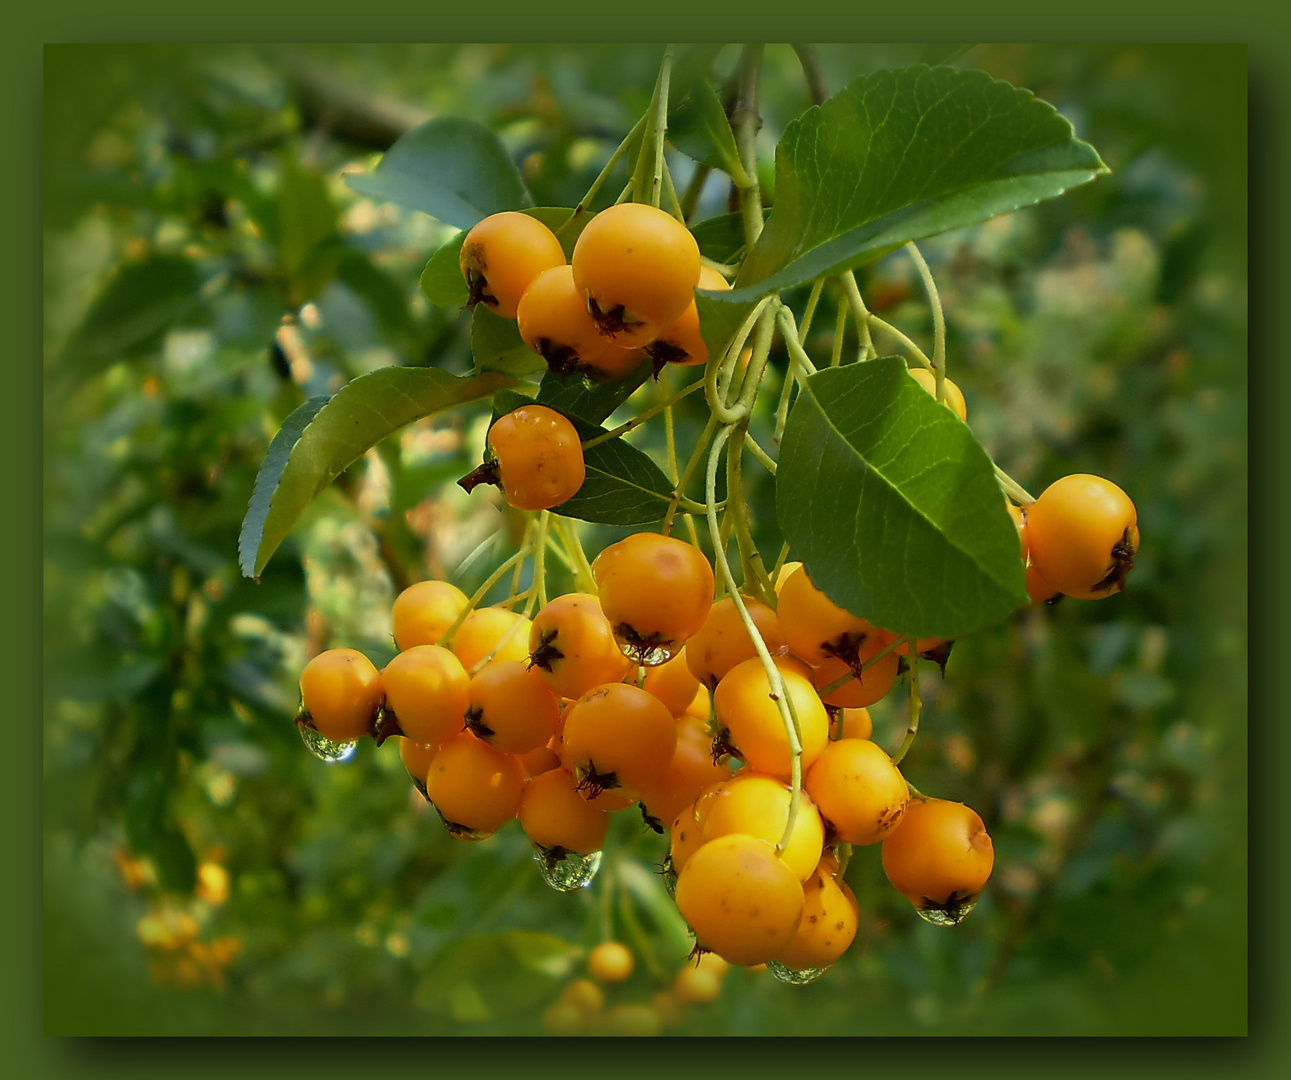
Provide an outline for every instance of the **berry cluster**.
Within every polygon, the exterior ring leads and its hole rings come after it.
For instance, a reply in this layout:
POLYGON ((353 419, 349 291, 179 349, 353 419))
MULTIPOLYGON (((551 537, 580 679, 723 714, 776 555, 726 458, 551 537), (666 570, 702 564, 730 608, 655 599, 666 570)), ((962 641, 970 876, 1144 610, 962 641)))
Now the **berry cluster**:
MULTIPOLYGON (((301 732, 319 754, 340 757, 358 738, 397 735, 405 768, 456 838, 482 840, 515 818, 535 847, 544 878, 557 889, 579 889, 596 873, 612 814, 638 805, 647 824, 670 840, 661 871, 701 955, 746 967, 766 964, 786 982, 809 982, 841 957, 856 937, 860 911, 843 875, 854 845, 881 845, 883 868, 892 886, 929 922, 955 925, 972 910, 993 869, 993 847, 980 816, 961 803, 925 796, 908 783, 899 768, 916 726, 894 756, 873 741, 869 710, 920 657, 945 666, 952 641, 902 636, 833 603, 800 563, 786 562, 759 597, 740 594, 727 572, 727 595, 718 596, 713 568, 699 547, 669 535, 639 532, 603 549, 588 568, 583 588, 517 612, 504 605, 477 609, 453 584, 430 580, 400 594, 391 613, 397 654, 381 671, 354 649, 332 649, 312 659, 301 675, 301 732)), ((568 264, 557 236, 530 215, 503 212, 483 220, 464 237, 459 261, 471 302, 518 321, 520 336, 561 377, 618 380, 645 364, 705 364, 709 356, 699 328, 694 289, 729 287, 702 263, 695 239, 680 221, 653 206, 624 202, 596 215, 579 235, 568 264)), ((1104 597, 1121 590, 1139 544, 1135 509, 1119 487, 1097 477, 1073 474, 1034 499, 1005 482, 1032 601, 1104 597)), ((500 416, 489 430, 485 463, 459 484, 497 483, 512 506, 532 512, 558 507, 579 492, 587 473, 578 430, 560 411, 534 403, 500 416)), ((909 374, 964 422, 964 394, 943 372, 914 368, 909 374)), ((587 1030, 596 1010, 564 996, 547 1011, 550 1030, 587 1030)), ((606 1031, 657 1024, 627 1003, 623 1020, 596 1022, 606 1031)), ((608 943, 595 953, 595 965, 609 965, 608 943)))
POLYGON ((517 319, 520 336, 558 375, 580 374, 599 381, 623 378, 649 357, 658 372, 664 364, 701 365, 709 359, 700 330, 693 289, 729 289, 721 273, 702 265, 698 244, 685 225, 666 212, 646 203, 620 203, 597 214, 580 233, 567 264, 559 239, 537 219, 515 211, 489 215, 467 233, 460 251, 460 267, 468 285, 470 306, 481 303, 502 317, 517 319))
MULTIPOLYGON (((312 659, 301 675, 302 729, 334 743, 396 735, 406 769, 455 837, 481 840, 517 817, 553 885, 578 888, 606 838, 610 814, 639 804, 648 824, 671 835, 663 874, 701 949, 745 967, 770 961, 793 972, 813 973, 828 967, 849 947, 857 931, 858 907, 841 874, 850 846, 883 843, 884 865, 893 884, 931 921, 958 922, 970 909, 991 871, 991 844, 979 818, 961 804, 916 798, 890 756, 872 740, 868 707, 892 689, 902 663, 899 638, 834 605, 797 565, 783 568, 776 609, 749 597, 714 599, 714 574, 701 550, 679 539, 640 532, 602 550, 591 566, 598 592, 554 597, 530 619, 501 607, 470 608, 466 596, 445 581, 420 582, 399 594, 391 614, 398 653, 381 671, 354 649, 332 649, 312 659), (760 644, 749 634, 739 608, 759 632, 760 644)), ((936 657, 944 642, 917 642, 916 649, 936 657)))

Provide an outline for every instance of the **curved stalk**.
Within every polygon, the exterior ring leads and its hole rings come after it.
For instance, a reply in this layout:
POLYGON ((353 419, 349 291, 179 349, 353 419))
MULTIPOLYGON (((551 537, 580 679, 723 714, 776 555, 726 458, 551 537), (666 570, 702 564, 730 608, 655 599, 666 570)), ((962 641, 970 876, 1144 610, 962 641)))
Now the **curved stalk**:
POLYGON ((672 524, 685 491, 689 484, 718 425, 717 419, 711 415, 702 432, 674 490, 674 498, 662 524, 661 531, 664 536, 670 535, 672 524))
POLYGON ((997 465, 994 465, 994 470, 997 480, 1004 491, 1013 501, 1024 508, 1031 505, 1037 500, 1030 494, 1008 474, 997 465))
POLYGON ((554 231, 557 237, 567 230, 579 216, 585 212, 614 168, 622 158, 628 148, 644 129, 646 118, 642 116, 614 151, 583 197, 571 212, 569 217, 554 231))
POLYGON ((910 702, 909 717, 906 734, 900 747, 892 759, 894 765, 899 765, 911 747, 917 735, 922 708, 922 704, 918 684, 917 659, 913 652, 915 644, 913 637, 904 639, 911 643, 911 663, 909 672, 910 682, 910 702))
MULTIPOLYGON (((650 192, 650 204, 659 208, 664 174, 664 148, 667 125, 667 117, 670 77, 673 58, 673 45, 668 45, 665 49, 655 90, 655 110, 652 124, 654 140, 654 158, 650 192)), ((673 196, 675 201, 675 190, 673 196)))
POLYGON ((735 425, 727 450, 727 502, 740 555, 744 588, 754 594, 762 602, 770 605, 769 597, 775 594, 768 576, 760 554, 754 544, 743 492, 742 467, 743 450, 747 437, 747 420, 735 425))
POLYGON ((791 360, 805 375, 814 374, 817 369, 806 352, 802 345, 792 313, 787 307, 780 305, 777 311, 777 320, 782 336, 785 341, 791 360))
POLYGON ((709 451, 706 478, 707 519, 714 546, 714 556, 721 578, 726 585, 737 613, 753 644, 766 674, 785 728, 791 756, 791 800, 785 829, 776 851, 782 852, 792 833, 801 799, 802 772, 801 767, 802 747, 796 718, 780 672, 774 662, 756 625, 749 614, 734 580, 721 538, 715 505, 716 499, 716 475, 722 447, 732 434, 733 427, 725 427, 716 437, 709 451))
POLYGON ((551 515, 549 511, 544 510, 538 514, 534 552, 533 579, 524 612, 526 618, 531 617, 536 604, 539 610, 547 604, 545 572, 545 558, 548 539, 549 524, 551 515))
MULTIPOLYGON (((669 469, 668 475, 673 487, 674 491, 678 490, 679 475, 674 418, 671 403, 664 411, 664 421, 667 456, 669 469)), ((698 548, 699 544, 698 532, 692 515, 686 515, 684 519, 690 538, 690 542, 698 548)), ((701 378, 699 385, 704 384, 701 378)))
POLYGON ((577 526, 572 520, 557 516, 555 522, 557 531, 565 541, 565 547, 575 564, 573 568, 576 581, 581 591, 594 594, 597 592, 594 576, 577 531, 577 526))
POLYGON ((908 242, 905 246, 920 275, 927 293, 932 311, 934 326, 934 346, 932 360, 935 381, 936 399, 940 402, 944 402, 945 355, 945 344, 946 328, 944 313, 936 284, 928 264, 913 242, 908 242))
POLYGON ((739 195, 747 248, 751 250, 761 232, 764 221, 757 164, 756 136, 760 123, 757 108, 757 86, 760 73, 762 46, 750 44, 745 46, 739 62, 737 103, 732 116, 738 152, 745 176, 735 179, 739 195))
POLYGON ((898 329, 875 315, 871 314, 868 317, 870 323, 894 337, 907 349, 911 352, 921 365, 931 371, 933 370, 933 364, 921 348, 917 345, 906 335, 898 329))
POLYGON ((754 458, 761 464, 774 476, 777 471, 777 463, 769 456, 746 430, 745 435, 745 444, 754 458))
POLYGON ((619 437, 634 429, 695 391, 704 388, 704 380, 697 380, 660 404, 655 405, 615 428, 582 443, 582 449, 586 450, 619 437))
POLYGON ((450 647, 455 634, 467 617, 495 584, 509 571, 531 553, 530 545, 526 542, 520 549, 496 568, 469 600, 468 604, 446 631, 440 643, 446 648, 450 647))
POLYGON ((860 360, 872 359, 877 354, 870 335, 869 321, 874 318, 865 305, 853 272, 848 270, 841 278, 848 301, 857 321, 860 344, 860 360))

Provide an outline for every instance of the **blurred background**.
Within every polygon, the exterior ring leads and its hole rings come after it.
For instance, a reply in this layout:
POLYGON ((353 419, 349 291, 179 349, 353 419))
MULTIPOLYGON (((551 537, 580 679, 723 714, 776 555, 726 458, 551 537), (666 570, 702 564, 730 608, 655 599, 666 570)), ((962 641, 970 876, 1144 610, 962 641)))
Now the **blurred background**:
MULTIPOLYGON (((477 845, 454 841, 409 782, 393 743, 328 767, 305 751, 293 726, 299 670, 319 649, 342 644, 388 660, 392 597, 416 579, 451 576, 470 593, 509 552, 505 545, 458 568, 497 529, 517 541, 523 523, 490 492, 467 496, 451 483, 479 462, 488 403, 409 426, 361 459, 321 495, 255 583, 238 573, 237 535, 267 443, 296 405, 381 365, 471 366, 468 317, 427 304, 417 288, 424 261, 454 231, 420 212, 362 198, 346 185, 402 133, 433 115, 465 115, 497 130, 539 205, 574 205, 648 102, 661 52, 657 46, 331 46, 305 48, 52 46, 46 49, 44 179, 44 863, 45 1031, 50 1034, 541 1034, 541 1012, 576 977, 607 923, 636 953, 636 974, 610 992, 612 1002, 648 1002, 681 968, 687 944, 653 871, 665 848, 633 813, 616 815, 603 872, 591 888, 570 895, 547 888, 516 825, 477 845)), ((820 46, 815 74, 833 94, 865 72, 927 60, 983 69, 1051 101, 1099 151, 1113 173, 1052 202, 925 242, 948 318, 948 370, 965 391, 972 428, 1000 465, 1034 493, 1062 474, 1086 470, 1113 478, 1137 503, 1143 543, 1125 596, 1030 609, 956 644, 944 676, 920 676, 926 707, 919 737, 903 767, 921 790, 973 805, 995 839, 995 874, 975 913, 954 930, 926 925, 883 878, 876 849, 858 849, 846 873, 863 913, 857 943, 818 983, 792 988, 761 972, 731 971, 718 998, 668 1018, 674 1034, 1238 1034, 1246 1028, 1246 68, 1241 46, 820 46)), ((813 96, 794 51, 778 45, 765 54, 760 142, 770 205, 774 142, 813 96)), ((896 253, 860 275, 870 307, 920 341, 930 341, 931 318, 909 260, 896 253)), ((748 468, 760 547, 770 561, 780 546, 770 485, 748 468)), ((899 743, 902 701, 873 707, 878 741, 899 743)), ((679 406, 678 439, 685 448, 705 419, 695 395, 679 406)), ((725 213, 727 193, 715 179, 701 188, 699 217, 725 213)), ((818 319, 808 349, 829 356, 833 319, 818 319)), ((587 529, 593 553, 623 531, 587 529)), ((731 48, 713 59, 719 76, 734 67, 731 48)), ((671 157, 679 189, 694 167, 671 157)), ((649 424, 639 445, 663 450, 649 424)))

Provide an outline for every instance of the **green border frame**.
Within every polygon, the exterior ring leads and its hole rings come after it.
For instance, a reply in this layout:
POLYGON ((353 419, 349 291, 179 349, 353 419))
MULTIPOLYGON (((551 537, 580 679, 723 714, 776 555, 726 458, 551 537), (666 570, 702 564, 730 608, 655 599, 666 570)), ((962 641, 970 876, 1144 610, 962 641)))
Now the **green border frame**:
MULTIPOLYGON (((40 713, 30 673, 39 661, 31 620, 39 617, 39 590, 29 568, 39 558, 30 521, 40 519, 40 478, 22 451, 40 439, 39 372, 27 358, 39 355, 40 280, 31 263, 40 259, 39 176, 41 45, 53 41, 397 40, 427 36, 468 40, 483 38, 461 13, 408 18, 406 6, 366 4, 361 10, 289 3, 266 7, 229 0, 212 16, 144 1, 104 7, 81 0, 57 0, 22 11, 3 45, 12 186, 4 227, 8 262, 5 324, 16 329, 3 435, 17 507, 3 536, 8 647, 1 653, 6 685, 20 689, 8 712, 14 740, 3 790, 8 872, 3 890, 6 1017, 18 1076, 81 1076, 120 1071, 162 1075, 276 1074, 303 1065, 320 1074, 449 1067, 459 1057, 473 1069, 515 1066, 542 1074, 569 1071, 558 1050, 513 1039, 481 1049, 474 1041, 373 1047, 223 1040, 196 1047, 171 1040, 48 1039, 40 1035, 40 846, 31 811, 40 804, 39 727, 22 721, 40 713)), ((1285 264, 1274 256, 1287 241, 1287 214, 1275 195, 1286 189, 1287 119, 1291 89, 1291 17, 1284 5, 1242 0, 1220 6, 1187 0, 1132 5, 1092 0, 1079 8, 1079 23, 1020 4, 927 4, 884 12, 836 4, 793 8, 792 24, 762 4, 754 15, 666 2, 628 18, 601 5, 514 5, 505 0, 490 7, 490 26, 507 25, 510 37, 529 40, 597 40, 677 35, 687 39, 764 36, 771 40, 918 39, 1219 41, 1249 44, 1251 120, 1250 192, 1257 217, 1250 248, 1253 289, 1251 353, 1263 359, 1251 441, 1255 486, 1272 493, 1286 455, 1286 423, 1272 424, 1272 409, 1287 399, 1285 363, 1274 351, 1271 314, 1288 293, 1285 264)), ((963 1073, 1010 1071, 1084 1077, 1092 1066, 1135 1074, 1184 1068, 1242 1074, 1286 1061, 1288 1041, 1271 1030, 1285 1014, 1286 933, 1272 920, 1270 897, 1282 895, 1286 861, 1252 861, 1252 925, 1260 932, 1252 960, 1251 1036, 1244 1040, 1099 1040, 1056 1048, 1034 1040, 1011 1040, 1005 1045, 921 1043, 919 1049, 871 1040, 862 1048, 833 1039, 808 1051, 846 1069, 931 1063, 963 1073)), ((1256 726, 1252 770, 1254 854, 1271 853, 1284 815, 1274 770, 1287 759, 1284 720, 1256 726)), ((1263 586, 1252 620, 1263 631, 1251 669, 1268 671, 1274 613, 1286 591, 1285 572, 1266 557, 1274 518, 1286 513, 1276 496, 1263 502, 1249 546, 1260 563, 1263 586)), ((761 1073, 802 1066, 801 1046, 746 1046, 706 1042, 686 1048, 681 1069, 699 1071, 735 1059, 761 1073)), ((589 1046, 579 1054, 581 1067, 641 1076, 679 1069, 665 1045, 655 1044, 658 1056, 589 1046)), ((1252 685, 1252 714, 1274 720, 1266 678, 1252 685)))

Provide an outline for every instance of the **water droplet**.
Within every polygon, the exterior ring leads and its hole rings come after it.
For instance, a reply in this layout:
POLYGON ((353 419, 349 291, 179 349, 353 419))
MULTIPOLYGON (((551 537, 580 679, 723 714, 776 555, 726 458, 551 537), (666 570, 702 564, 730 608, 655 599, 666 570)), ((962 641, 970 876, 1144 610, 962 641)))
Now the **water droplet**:
POLYGON ((767 968, 776 979, 789 985, 807 985, 817 980, 829 970, 832 965, 828 965, 823 967, 798 970, 787 967, 775 959, 767 962, 767 968))
POLYGON ((650 667, 660 665, 671 659, 679 651, 683 643, 671 640, 661 640, 658 635, 642 636, 621 624, 615 630, 615 639, 621 652, 639 666, 650 667))
POLYGON ((564 892, 571 892, 589 886, 601 866, 602 854, 599 850, 586 855, 535 845, 535 859, 538 863, 543 880, 553 889, 564 892))
POLYGON ((353 756, 358 745, 357 741, 336 742, 323 736, 307 723, 298 723, 298 727, 302 740, 311 753, 324 762, 330 764, 345 762, 353 756))
POLYGON ((980 894, 962 898, 959 894, 953 894, 945 904, 926 903, 915 905, 915 910, 922 919, 936 926, 954 926, 959 924, 970 914, 977 904, 980 894))

